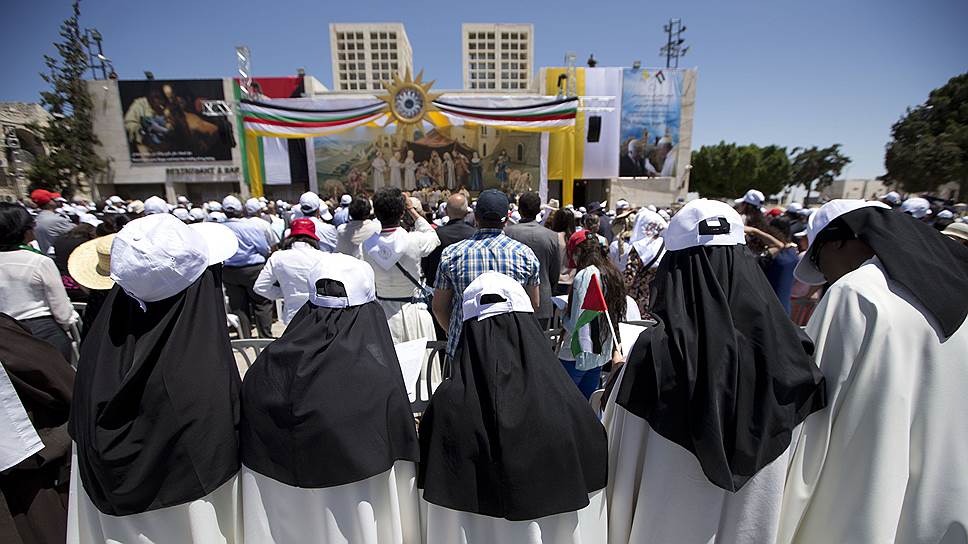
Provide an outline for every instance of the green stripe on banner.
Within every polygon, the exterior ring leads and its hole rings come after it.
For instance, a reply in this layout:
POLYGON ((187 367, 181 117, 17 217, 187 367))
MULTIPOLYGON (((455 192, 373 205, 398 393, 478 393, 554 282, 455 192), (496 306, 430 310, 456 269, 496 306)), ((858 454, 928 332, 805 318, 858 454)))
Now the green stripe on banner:
POLYGON ((263 195, 264 193, 264 187, 267 181, 265 169, 265 162, 264 151, 263 138, 257 138, 258 144, 258 149, 260 176, 261 181, 262 179, 263 189, 263 195))
POLYGON ((575 356, 579 355, 583 351, 580 344, 579 335, 579 330, 593 321, 603 313, 592 310, 583 310, 576 321, 576 325, 572 333, 571 346, 572 355, 575 356))
POLYGON ((271 120, 295 123, 304 123, 327 122, 339 121, 356 118, 368 114, 365 111, 343 116, 309 118, 303 117, 296 117, 270 114, 249 110, 244 110, 246 116, 266 120, 271 120))

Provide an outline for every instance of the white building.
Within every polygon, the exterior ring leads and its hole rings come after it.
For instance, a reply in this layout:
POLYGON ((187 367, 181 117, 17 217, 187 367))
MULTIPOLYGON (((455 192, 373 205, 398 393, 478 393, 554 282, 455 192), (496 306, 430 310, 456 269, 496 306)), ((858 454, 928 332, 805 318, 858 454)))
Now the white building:
POLYGON ((402 23, 332 23, 330 27, 330 44, 334 91, 345 91, 382 90, 382 81, 390 81, 395 73, 403 78, 408 70, 413 74, 413 59, 412 48, 402 23))
POLYGON ((462 60, 463 86, 465 90, 486 90, 523 92, 532 90, 534 59, 534 32, 532 24, 505 24, 463 23, 462 28, 462 60))
POLYGON ((882 181, 875 179, 842 179, 840 180, 835 180, 827 187, 821 191, 822 196, 829 200, 836 199, 862 199, 871 200, 879 198, 891 190, 882 181))
POLYGON ((39 136, 28 126, 34 124, 45 127, 50 117, 47 111, 37 103, 3 102, 0 106, 0 201, 10 201, 27 196, 28 181, 25 176, 36 156, 46 154, 46 149, 39 136), (23 175, 18 181, 18 170, 23 175))

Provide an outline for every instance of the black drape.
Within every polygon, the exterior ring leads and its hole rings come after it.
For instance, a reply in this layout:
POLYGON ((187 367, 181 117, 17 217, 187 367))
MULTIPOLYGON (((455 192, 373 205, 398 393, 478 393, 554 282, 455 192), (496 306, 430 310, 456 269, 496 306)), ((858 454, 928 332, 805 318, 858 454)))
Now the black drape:
POLYGON ((890 279, 904 286, 933 316, 938 322, 945 339, 958 330, 968 316, 968 248, 940 233, 925 223, 901 212, 877 207, 864 207, 842 215, 836 221, 842 221, 853 231, 856 237, 871 247, 884 266, 890 279))
POLYGON ((250 469, 289 485, 305 488, 322 488, 356 482, 389 470, 396 460, 417 461, 419 453, 413 416, 384 312, 376 302, 340 309, 320 307, 308 302, 298 311, 282 336, 265 349, 247 372, 243 384, 241 438, 242 462, 250 469))
POLYGON ((707 478, 718 487, 736 492, 754 475, 789 447, 792 430, 810 414, 825 406, 824 378, 811 359, 814 344, 788 318, 753 256, 745 246, 729 246, 695 247, 665 253, 653 284, 653 312, 660 324, 641 333, 632 349, 617 397, 618 404, 647 421, 654 431, 696 455, 707 478))
POLYGON ((111 515, 127 515, 188 502, 211 493, 238 472, 239 375, 229 342, 221 284, 221 265, 208 268, 189 288, 167 299, 148 303, 146 312, 118 286, 112 289, 81 349, 69 430, 77 446, 79 473, 86 492, 99 511, 111 515))
POLYGON ((532 313, 508 313, 480 320, 472 319, 464 323, 452 377, 439 386, 432 398, 420 426, 421 460, 417 486, 423 489, 425 500, 446 508, 513 520, 528 520, 581 509, 589 504, 588 494, 605 487, 607 479, 607 440, 603 427, 558 360, 532 313))

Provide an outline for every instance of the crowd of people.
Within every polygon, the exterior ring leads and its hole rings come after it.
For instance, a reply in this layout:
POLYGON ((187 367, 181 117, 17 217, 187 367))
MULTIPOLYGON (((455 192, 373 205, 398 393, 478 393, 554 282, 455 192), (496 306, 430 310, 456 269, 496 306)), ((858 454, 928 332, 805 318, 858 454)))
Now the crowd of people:
POLYGON ((699 199, 669 207, 593 202, 578 208, 528 192, 423 190, 410 194, 390 183, 376 191, 325 199, 308 191, 295 203, 234 196, 193 205, 187 197, 89 202, 37 188, 27 201, 0 206, 0 541, 97 543, 324 542, 382 543, 968 542, 968 433, 956 415, 967 409, 968 225, 965 207, 891 192, 876 200, 834 200, 819 206, 771 206, 755 188, 734 201, 699 199), (401 369, 401 346, 420 339, 446 342, 444 371, 425 410, 415 415, 401 369), (241 377, 230 345, 231 335, 272 340, 241 377))

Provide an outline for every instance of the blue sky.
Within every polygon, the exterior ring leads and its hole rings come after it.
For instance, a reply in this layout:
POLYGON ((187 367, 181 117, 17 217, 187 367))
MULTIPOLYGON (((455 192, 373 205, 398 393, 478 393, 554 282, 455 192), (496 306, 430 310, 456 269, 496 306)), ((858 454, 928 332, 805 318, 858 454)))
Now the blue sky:
MULTIPOLYGON (((122 79, 141 79, 143 70, 152 70, 157 78, 199 78, 229 76, 235 73, 234 45, 245 44, 251 48, 255 75, 290 75, 300 66, 328 85, 331 81, 328 30, 329 22, 398 21, 405 23, 414 51, 415 67, 438 81, 437 88, 460 88, 460 23, 465 22, 529 22, 534 24, 536 65, 560 65, 565 51, 576 51, 581 61, 593 52, 602 66, 627 66, 639 58, 646 67, 664 63, 657 53, 664 40, 662 26, 669 17, 681 17, 688 28, 684 36, 691 48, 682 65, 699 69, 693 147, 724 141, 795 146, 842 144, 854 163, 844 172, 847 177, 868 177, 883 174, 883 152, 892 123, 909 107, 925 100, 929 91, 968 69, 968 0, 873 1, 823 0, 689 1, 527 1, 441 2, 369 1, 281 1, 169 0, 151 3, 128 0, 88 0, 82 4, 82 26, 99 28, 105 39, 105 47, 122 79)), ((3 53, 0 101, 36 101, 43 84, 37 74, 43 67, 42 54, 52 52, 59 22, 70 13, 69 0, 8 1, 0 21, 0 49, 3 53)))

